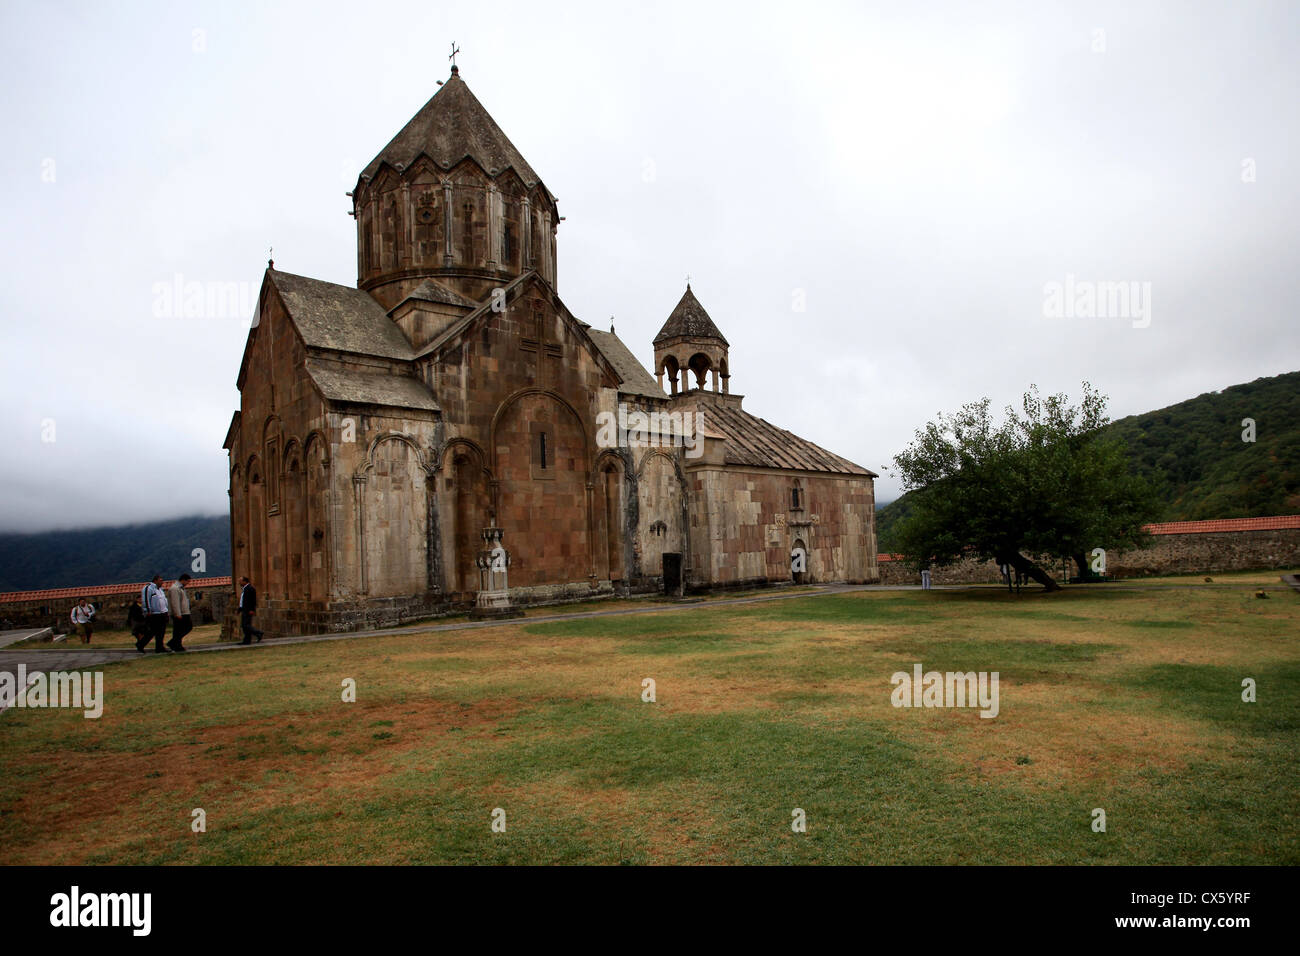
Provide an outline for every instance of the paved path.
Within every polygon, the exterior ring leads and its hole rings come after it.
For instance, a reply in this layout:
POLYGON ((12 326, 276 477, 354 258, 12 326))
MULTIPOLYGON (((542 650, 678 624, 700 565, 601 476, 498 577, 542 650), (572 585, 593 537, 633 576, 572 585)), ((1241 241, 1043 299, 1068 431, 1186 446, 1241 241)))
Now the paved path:
POLYGON ((20 629, 0 631, 0 648, 4 647, 11 644, 48 634, 52 634, 52 628, 44 628, 42 629, 20 629))
MULTIPOLYGON (((261 642, 246 646, 233 642, 193 646, 186 653, 246 651, 285 645, 420 633, 465 630, 600 617, 679 612, 689 609, 743 605, 863 591, 921 591, 920 585, 826 585, 800 591, 729 598, 674 601, 638 607, 570 612, 503 621, 460 621, 442 625, 425 623, 373 630, 268 638, 261 642)), ((152 660, 160 657, 151 650, 143 655, 130 648, 80 648, 72 646, 60 650, 20 649, 0 650, 0 672, 16 673, 19 664, 25 664, 29 675, 44 671, 84 670, 98 665, 135 660, 152 660)), ((1201 584, 1095 584, 1085 586, 1095 590, 1225 589, 1260 590, 1258 585, 1201 584)), ((993 590, 990 585, 934 585, 933 591, 993 590)), ((1264 586, 1264 590, 1286 591, 1285 586, 1264 586)))

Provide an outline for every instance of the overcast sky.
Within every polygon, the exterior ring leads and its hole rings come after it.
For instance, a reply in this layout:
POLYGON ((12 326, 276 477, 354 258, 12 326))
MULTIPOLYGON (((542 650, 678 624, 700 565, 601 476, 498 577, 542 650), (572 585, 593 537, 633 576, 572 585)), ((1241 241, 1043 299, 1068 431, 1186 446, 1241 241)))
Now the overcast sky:
MULTIPOLYGON (((1300 368, 1298 229, 1300 218, 1300 4, 1290 3, 619 3, 71 3, 9 4, 0 15, 4 228, 0 531, 111 524, 226 511, 225 431, 239 398, 234 383, 269 245, 279 269, 346 284, 356 283, 355 226, 344 191, 447 76, 449 43, 459 42, 461 75, 560 201, 558 292, 575 315, 603 329, 614 315, 619 336, 652 368, 651 340, 681 295, 686 279, 731 343, 731 385, 752 412, 879 472, 934 413, 988 395, 1001 408, 1031 384, 1076 396, 1086 379, 1110 396, 1113 417, 1154 409, 1233 384, 1300 368), (195 317, 159 296, 177 282, 241 283, 247 306, 195 317), (1122 315, 1087 315, 1087 283, 1135 283, 1122 315)), ((881 476, 877 498, 896 497, 897 481, 881 476)))

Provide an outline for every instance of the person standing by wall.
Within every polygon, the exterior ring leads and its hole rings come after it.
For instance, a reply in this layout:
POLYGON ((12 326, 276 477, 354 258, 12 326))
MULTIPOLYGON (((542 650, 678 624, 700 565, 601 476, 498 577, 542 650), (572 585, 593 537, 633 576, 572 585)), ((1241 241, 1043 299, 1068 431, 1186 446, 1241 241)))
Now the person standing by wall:
POLYGON ((127 625, 136 641, 137 650, 142 653, 144 652, 143 644, 147 642, 149 634, 144 610, 141 604, 141 596, 133 596, 128 607, 127 616, 127 625))
POLYGON ((71 613, 71 621, 78 632, 82 637, 82 643, 89 644, 93 631, 93 618, 96 612, 94 607, 90 605, 87 598, 83 596, 79 600, 77 604, 73 606, 71 613))
POLYGON ((168 601, 162 588, 163 580, 162 575, 157 575, 142 589, 142 602, 146 616, 145 622, 147 630, 143 642, 137 640, 137 649, 142 651, 151 638, 155 644, 155 653, 167 653, 164 643, 169 613, 168 601))
POLYGON ((252 643, 252 638, 255 634, 257 642, 262 641, 264 632, 255 628, 253 624, 253 617, 256 613, 257 607, 257 593, 249 577, 245 576, 240 578, 242 586, 239 601, 239 609, 242 629, 244 637, 242 644, 247 645, 252 643))
POLYGON ((170 588, 168 594, 168 603, 172 624, 172 639, 167 645, 172 651, 181 652, 186 650, 181 640, 193 629, 189 597, 186 588, 187 583, 191 579, 189 573, 183 573, 170 588))

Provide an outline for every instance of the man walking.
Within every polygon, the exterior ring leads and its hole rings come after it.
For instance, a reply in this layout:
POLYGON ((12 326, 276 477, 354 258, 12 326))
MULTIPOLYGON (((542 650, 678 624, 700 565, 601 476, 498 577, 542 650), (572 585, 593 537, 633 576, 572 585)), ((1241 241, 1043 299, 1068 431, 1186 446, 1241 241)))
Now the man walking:
POLYGON ((258 642, 262 641, 264 632, 253 627, 253 617, 256 613, 257 607, 257 593, 250 580, 246 575, 240 578, 242 587, 239 600, 239 609, 242 629, 244 637, 241 643, 246 646, 252 643, 252 637, 255 636, 258 642))
POLYGON ((189 597, 186 588, 187 583, 191 579, 189 573, 183 573, 169 589, 168 603, 172 621, 172 639, 167 645, 172 651, 181 652, 186 650, 181 640, 193 629, 189 597))
POLYGON ((146 632, 142 641, 137 641, 137 650, 143 652, 151 639, 155 642, 155 653, 167 653, 163 643, 167 625, 169 612, 167 599, 162 588, 163 580, 162 575, 157 575, 142 589, 142 603, 146 616, 145 620, 146 632))
POLYGON ((93 630, 92 623, 95 612, 94 608, 85 597, 81 597, 76 605, 71 610, 71 620, 75 628, 81 636, 84 644, 90 643, 93 630))

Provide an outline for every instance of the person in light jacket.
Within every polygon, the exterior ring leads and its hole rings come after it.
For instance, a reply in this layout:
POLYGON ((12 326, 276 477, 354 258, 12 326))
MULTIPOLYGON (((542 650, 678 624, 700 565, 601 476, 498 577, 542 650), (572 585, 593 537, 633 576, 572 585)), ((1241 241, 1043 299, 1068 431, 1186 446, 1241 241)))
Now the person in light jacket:
POLYGON ((94 607, 89 603, 86 597, 81 597, 77 604, 73 606, 71 613, 71 621, 77 631, 82 637, 82 643, 89 644, 93 631, 93 618, 96 612, 94 607))
POLYGON ((146 632, 143 641, 137 640, 136 648, 142 652, 152 638, 155 645, 155 653, 162 654, 169 652, 164 646, 164 642, 169 614, 168 600, 162 587, 163 579, 161 575, 155 575, 149 584, 142 589, 142 603, 146 616, 146 632))
POLYGON ((182 639, 193 629, 189 597, 186 588, 187 583, 191 580, 189 573, 183 573, 174 583, 168 591, 168 602, 172 625, 172 638, 166 646, 177 653, 187 650, 182 644, 182 639))

